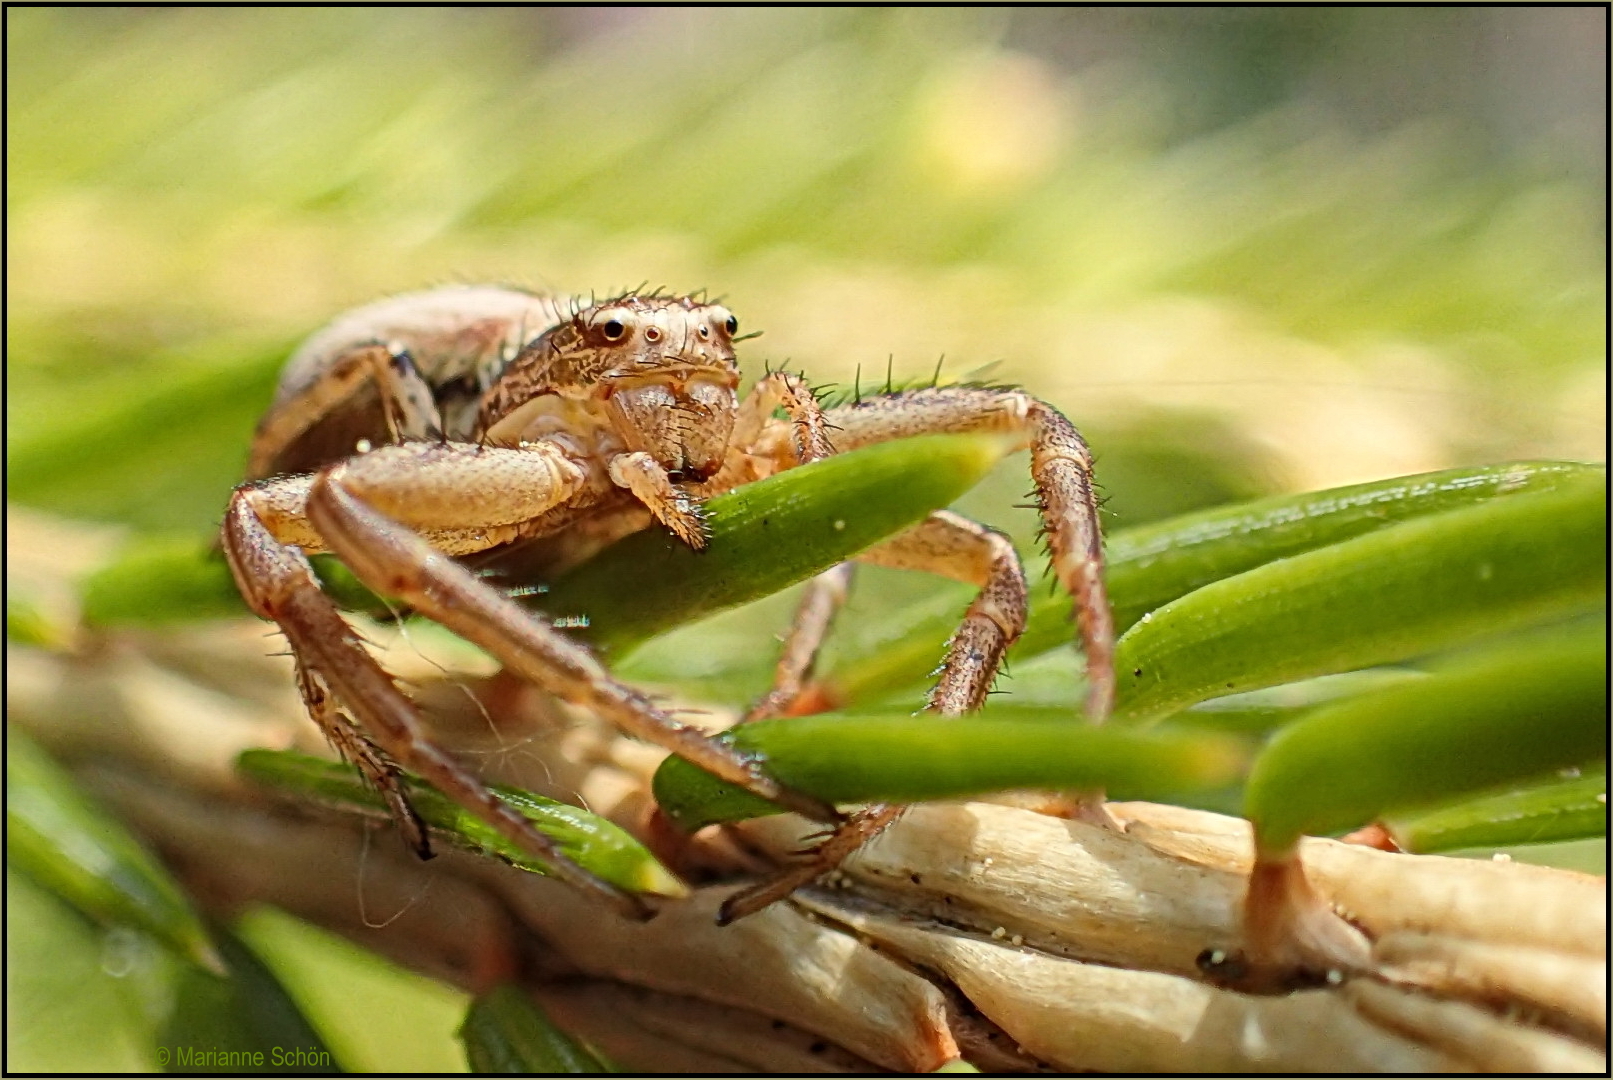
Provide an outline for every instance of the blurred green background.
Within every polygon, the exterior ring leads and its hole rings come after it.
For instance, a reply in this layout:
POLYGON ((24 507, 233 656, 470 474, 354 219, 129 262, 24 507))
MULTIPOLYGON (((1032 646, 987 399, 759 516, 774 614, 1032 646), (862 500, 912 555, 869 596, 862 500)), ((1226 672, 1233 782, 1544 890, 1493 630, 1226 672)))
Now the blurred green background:
POLYGON ((9 12, 9 492, 29 504, 154 528, 210 529, 288 347, 345 308, 386 293, 455 280, 499 280, 580 292, 651 283, 719 293, 761 337, 743 359, 792 362, 825 384, 950 372, 1020 381, 1068 411, 1095 443, 1115 525, 1262 489, 1315 487, 1511 456, 1601 457, 1605 436, 1603 11, 1331 10, 1287 11, 176 11, 39 9, 9 12))
MULTIPOLYGON (((202 536, 214 527, 284 355, 336 312, 383 294, 452 281, 501 281, 587 293, 650 283, 719 294, 760 337, 742 357, 749 373, 783 361, 839 386, 975 372, 1023 384, 1068 412, 1094 445, 1111 528, 1237 498, 1516 457, 1605 457, 1606 9, 476 10, 171 10, 8 9, 8 500, 82 519, 202 536)), ((376 988, 393 976, 278 916, 247 929, 352 1067, 447 1068, 459 1061, 447 1036, 463 1006, 449 991, 376 988), (345 964, 372 981, 363 995, 324 992, 345 964)), ((139 1039, 91 1044, 8 1006, 8 1042, 23 1025, 37 1033, 20 1068, 151 1068, 139 1039)), ((967 500, 966 510, 1028 538, 1022 460, 967 500)), ((8 916, 9 986, 27 958, 68 940, 21 931, 8 916)), ((128 983, 91 953, 86 969, 57 965, 85 987, 128 983)), ((113 993, 87 1024, 104 1032, 142 1012, 113 993)), ((30 893, 39 934, 70 916, 30 893)), ((893 594, 916 586, 865 574, 893 594)))

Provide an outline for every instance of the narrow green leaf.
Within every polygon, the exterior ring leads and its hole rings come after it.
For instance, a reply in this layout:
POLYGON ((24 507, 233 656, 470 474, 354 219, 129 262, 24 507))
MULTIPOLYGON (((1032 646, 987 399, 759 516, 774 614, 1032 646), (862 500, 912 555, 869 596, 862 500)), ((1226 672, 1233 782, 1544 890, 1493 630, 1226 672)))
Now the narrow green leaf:
POLYGON ((243 615, 247 611, 223 556, 192 537, 141 537, 125 547, 114 561, 87 577, 80 587, 82 614, 87 623, 98 626, 161 624, 167 622, 243 615))
POLYGON ((191 968, 178 974, 169 1019, 157 1036, 157 1061, 167 1073, 284 1073, 329 1074, 340 1071, 330 1050, 274 974, 248 946, 226 931, 216 936, 231 973, 224 979, 191 968))
POLYGON ((71 401, 51 423, 31 425, 35 432, 7 449, 8 497, 58 514, 124 523, 151 531, 201 529, 218 521, 230 486, 240 481, 251 431, 272 393, 289 347, 219 336, 196 346, 188 355, 142 356, 126 377, 110 381, 81 380, 71 401))
POLYGON ((413 1072, 439 1075, 464 1069, 464 1053, 454 1033, 471 1001, 471 995, 427 975, 408 970, 332 931, 314 925, 275 907, 255 907, 245 911, 230 929, 269 967, 326 1036, 339 1063, 351 1071, 386 1075, 413 1072))
MULTIPOLYGON (((214 543, 190 537, 140 536, 126 545, 115 560, 88 576, 80 586, 82 614, 87 624, 102 627, 155 625, 211 618, 238 617, 248 612, 225 559, 214 543)), ((392 609, 362 585, 342 563, 330 556, 316 556, 313 561, 324 590, 344 607, 377 615, 391 614, 392 609)))
POLYGON ((60 896, 8 862, 5 875, 6 967, 5 994, 5 1069, 12 1074, 99 1075, 152 1072, 157 1068, 151 1014, 143 1008, 140 991, 147 983, 159 983, 176 968, 190 965, 148 936, 134 931, 107 932, 60 896), (133 951, 123 946, 137 941, 145 946, 137 959, 162 970, 151 979, 127 961, 133 951))
POLYGON ((711 539, 707 550, 697 553, 658 528, 632 535, 557 581, 533 603, 554 616, 587 619, 580 635, 605 651, 621 655, 649 637, 680 624, 772 594, 821 572, 946 506, 982 478, 1010 447, 1001 437, 987 435, 921 436, 869 447, 788 471, 712 499, 706 506, 711 539))
POLYGON ((1272 563, 1203 587, 1149 614, 1122 637, 1117 648, 1118 718, 1145 719, 1161 716, 1198 700, 1319 675, 1396 662, 1598 605, 1606 588, 1606 491, 1600 476, 1579 478, 1556 491, 1517 496, 1421 518, 1272 563))
POLYGON ((554 1025, 528 995, 515 986, 506 983, 472 1002, 459 1031, 471 1072, 487 1074, 554 1074, 601 1073, 613 1071, 605 1063, 554 1025))
MULTIPOLYGON (((535 595, 530 604, 546 612, 587 621, 573 631, 602 649, 622 654, 649 637, 680 624, 775 593, 837 563, 943 507, 976 483, 1009 448, 1000 437, 989 435, 927 436, 875 446, 792 470, 712 499, 705 507, 712 543, 698 554, 654 526, 622 541, 535 595)), ((115 561, 88 577, 81 589, 84 619, 95 626, 144 625, 242 614, 245 609, 226 564, 210 540, 145 536, 130 544, 115 561)), ((392 611, 333 557, 316 557, 316 569, 327 592, 346 607, 380 615, 392 611)), ((523 586, 543 583, 506 577, 502 580, 523 586)))
MULTIPOLYGON (((1426 678, 1425 672, 1404 668, 1374 668, 1317 678, 1201 702, 1171 714, 1164 722, 1179 730, 1215 731, 1246 737, 1262 737, 1324 705, 1408 681, 1426 678)), ((979 715, 991 719, 1035 719, 1069 723, 1079 706, 1080 689, 1079 658, 1073 654, 1048 653, 1015 666, 1011 679, 1002 680, 1013 691, 994 694, 979 715)), ((900 707, 895 701, 872 707, 875 712, 900 707)))
POLYGON ((1167 722, 1176 727, 1221 731, 1247 735, 1263 735, 1276 730, 1325 705, 1426 677, 1423 672, 1397 668, 1375 668, 1326 676, 1201 702, 1170 715, 1167 722))
POLYGON ((1386 814, 1604 757, 1608 741, 1606 623, 1531 638, 1524 645, 1510 642, 1423 678, 1324 708, 1281 730, 1257 758, 1246 786, 1246 815, 1255 823, 1260 850, 1270 853, 1286 852, 1301 834, 1325 834, 1353 828, 1386 814))
POLYGON ((107 926, 127 926, 150 934, 196 964, 218 973, 224 968, 207 930, 183 893, 159 862, 116 821, 83 795, 65 771, 20 731, 8 724, 6 742, 7 861, 93 919, 107 926))
POLYGON ((1497 794, 1468 799, 1427 812, 1390 816, 1385 823, 1400 848, 1419 854, 1459 849, 1556 842, 1606 836, 1608 820, 1606 771, 1604 766, 1588 771, 1589 775, 1566 778, 1559 777, 1497 794))
MULTIPOLYGON (((1600 467, 1564 462, 1516 462, 1479 468, 1454 469, 1214 508, 1119 532, 1106 538, 1106 578, 1118 633, 1123 633, 1147 613, 1204 586, 1276 560, 1320 548, 1401 522, 1512 495, 1554 490, 1581 477, 1606 477, 1600 467)), ((930 601, 890 616, 887 626, 861 630, 865 648, 854 660, 838 665, 829 677, 839 702, 856 705, 923 681, 955 628, 966 599, 963 590, 946 589, 930 601)), ((1070 601, 1046 572, 1030 587, 1031 603, 1026 629, 1011 651, 1010 659, 1022 659, 1074 641, 1070 601)))
MULTIPOLYGON (((1118 533, 1111 541, 1108 582, 1114 599, 1117 632, 1122 633, 1147 613, 1206 585, 1271 562, 1365 535, 1398 523, 1485 503, 1498 498, 1557 490, 1589 479, 1606 484, 1605 468, 1577 463, 1526 461, 1413 475, 1303 494, 1268 498, 1234 507, 1217 508, 1118 533)), ((1063 625, 1045 629, 1033 613, 1026 650, 1035 651, 1038 634, 1053 630, 1048 645, 1062 644, 1068 638, 1067 613, 1046 602, 1041 607, 1065 618, 1063 625)))
MULTIPOLYGON (((1159 728, 1149 731, 1032 719, 890 714, 806 716, 746 724, 725 734, 739 747, 764 757, 769 773, 791 787, 836 803, 880 801, 907 802, 964 796, 1016 788, 1103 789, 1123 798, 1158 798, 1215 790, 1239 779, 1247 760, 1246 744, 1218 733, 1191 733, 1159 728)), ((778 812, 777 808, 674 757, 664 761, 652 786, 660 806, 685 829, 778 812)))
MULTIPOLYGON (((506 786, 489 785, 492 792, 559 844, 563 852, 581 867, 628 891, 683 896, 688 890, 635 839, 612 822, 571 805, 506 786)), ((237 768, 250 779, 285 792, 324 803, 335 808, 381 818, 388 816, 384 801, 353 767, 295 752, 247 750, 237 758, 237 768)), ((510 843, 479 818, 421 781, 406 777, 409 798, 417 813, 434 834, 470 850, 496 856, 533 873, 547 873, 547 868, 510 843)))

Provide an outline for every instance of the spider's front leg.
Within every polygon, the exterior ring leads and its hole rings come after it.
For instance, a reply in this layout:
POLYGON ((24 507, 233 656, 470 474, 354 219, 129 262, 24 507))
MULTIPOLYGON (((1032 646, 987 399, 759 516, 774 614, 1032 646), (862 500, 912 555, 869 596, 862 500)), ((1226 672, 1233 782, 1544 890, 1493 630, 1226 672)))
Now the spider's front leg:
MULTIPOLYGON (((448 506, 431 513, 430 501, 422 499, 412 470, 403 473, 378 460, 385 450, 351 460, 327 472, 312 486, 307 503, 308 519, 343 562, 372 590, 394 597, 492 654, 511 670, 573 704, 584 707, 629 734, 665 748, 704 769, 763 798, 818 820, 834 822, 841 817, 831 806, 782 786, 745 755, 670 717, 637 690, 613 678, 588 649, 558 631, 442 553, 465 529, 428 531, 431 543, 407 526, 448 519, 447 512, 496 503, 524 484, 560 486, 572 470, 579 485, 582 471, 552 444, 541 443, 517 450, 455 445, 413 448, 420 457, 439 455, 449 470, 442 485, 448 506)), ((479 529, 496 544, 501 525, 490 521, 479 529)), ((520 520, 529 520, 542 511, 529 505, 520 520)))
MULTIPOLYGON (((627 914, 642 917, 649 913, 642 902, 575 866, 547 836, 502 802, 432 740, 413 704, 363 647, 318 583, 304 552, 339 551, 321 532, 316 507, 342 465, 321 476, 292 476, 240 486, 232 498, 223 527, 222 545, 243 595, 256 613, 277 623, 287 637, 299 668, 299 682, 312 715, 341 753, 351 759, 382 792, 414 851, 429 854, 425 834, 384 754, 482 817, 513 843, 550 866, 558 876, 627 914), (325 687, 359 720, 355 730, 326 697, 325 687)), ((356 461, 360 473, 424 478, 424 510, 437 498, 455 501, 452 491, 431 486, 454 461, 479 448, 409 444, 381 449, 356 461)), ((563 494, 576 488, 581 476, 567 477, 560 460, 513 451, 488 451, 510 480, 523 473, 521 490, 563 494)), ((470 529, 438 530, 433 536, 445 550, 466 552, 487 546, 487 533, 506 523, 472 520, 470 529)), ((530 516, 545 496, 535 495, 497 517, 530 516)), ((451 562, 415 536, 429 561, 451 562)), ((388 583, 371 578, 368 584, 385 593, 388 583)))
POLYGON ((332 549, 369 588, 398 599, 498 658, 510 670, 568 702, 583 706, 630 735, 664 748, 768 800, 821 821, 840 819, 834 809, 782 786, 742 754, 661 712, 647 697, 612 677, 591 653, 452 560, 445 558, 414 532, 376 510, 361 481, 346 470, 369 459, 363 458, 332 470, 310 493, 307 515, 332 549))
POLYGON ((380 793, 407 846, 423 860, 433 857, 428 832, 408 798, 399 769, 338 707, 324 684, 298 656, 296 660, 297 685, 310 716, 342 759, 357 768, 366 781, 380 793))
MULTIPOLYGON (((244 485, 234 495, 224 526, 224 546, 238 583, 254 611, 282 626, 301 665, 355 714, 364 733, 392 758, 487 820, 510 840, 555 868, 557 875, 622 909, 641 914, 643 905, 568 862, 551 841, 494 796, 430 740, 412 704, 360 645, 314 577, 303 552, 337 554, 369 588, 402 601, 488 651, 522 677, 749 790, 818 819, 836 820, 833 809, 783 788, 739 753, 670 718, 640 693, 614 680, 590 653, 447 557, 483 550, 518 536, 522 525, 581 491, 586 474, 552 443, 514 449, 458 444, 409 444, 382 448, 339 464, 317 476, 296 476, 244 485)), ((353 745, 339 729, 331 737, 340 749, 353 745)))
MULTIPOLYGON (((1087 716, 1095 723, 1105 719, 1113 703, 1113 623, 1102 578, 1102 554, 1089 451, 1075 428, 1057 410, 1021 392, 983 388, 940 388, 879 397, 828 412, 825 418, 840 451, 911 435, 997 430, 1019 434, 1032 451, 1032 468, 1056 575, 1074 598, 1088 676, 1087 716)), ((860 555, 857 561, 935 573, 981 587, 952 639, 928 708, 947 716, 974 711, 983 705, 1006 651, 1023 629, 1028 608, 1023 570, 1010 541, 1002 534, 943 510, 899 536, 860 555)), ((829 870, 894 821, 902 808, 876 803, 857 812, 799 863, 729 898, 718 917, 725 923, 758 911, 829 870)), ((785 651, 773 692, 752 713, 773 707, 791 675, 808 670, 828 620, 813 615, 825 602, 817 581, 807 595, 785 651)), ((1099 800, 1090 795, 1052 801, 1059 814, 1114 828, 1099 800)))
POLYGON ((1059 411, 1021 391, 973 387, 952 387, 920 390, 873 398, 827 412, 826 419, 837 432, 834 440, 839 451, 918 434, 1000 431, 1017 435, 1031 451, 1031 467, 1055 576, 1072 597, 1085 661, 1088 690, 1084 711, 1094 724, 1105 719, 1112 708, 1115 690, 1113 621, 1103 581, 1103 559, 1090 451, 1073 425, 1059 411))

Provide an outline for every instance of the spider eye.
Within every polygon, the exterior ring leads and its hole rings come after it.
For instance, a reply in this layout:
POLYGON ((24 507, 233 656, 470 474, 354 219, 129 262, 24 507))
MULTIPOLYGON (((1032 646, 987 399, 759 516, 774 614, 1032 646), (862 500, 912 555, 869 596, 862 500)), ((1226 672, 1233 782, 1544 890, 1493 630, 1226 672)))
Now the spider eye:
POLYGON ((644 333, 645 339, 652 342, 660 340, 662 333, 658 328, 652 326, 646 329, 644 333))
POLYGON ((738 327, 738 322, 736 317, 730 315, 724 324, 726 331, 729 335, 736 334, 738 327))
POLYGON ((620 320, 612 319, 603 324, 601 329, 606 340, 612 342, 621 340, 626 335, 626 327, 620 320))
POLYGON ((709 326, 701 325, 698 330, 699 336, 703 339, 708 339, 710 335, 709 326))

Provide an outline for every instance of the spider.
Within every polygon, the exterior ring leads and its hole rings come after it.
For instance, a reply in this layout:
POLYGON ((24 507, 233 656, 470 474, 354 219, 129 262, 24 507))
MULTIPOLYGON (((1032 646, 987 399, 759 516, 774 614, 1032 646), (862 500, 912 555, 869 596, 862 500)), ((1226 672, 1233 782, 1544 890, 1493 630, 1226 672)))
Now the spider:
MULTIPOLYGON (((830 805, 782 786, 739 752, 679 722, 640 692, 614 678, 587 649, 462 564, 459 558, 522 551, 522 565, 564 570, 627 534, 658 525, 697 551, 705 546, 702 499, 838 451, 915 434, 990 430, 1014 433, 1028 446, 1055 573, 1073 598, 1089 675, 1088 716, 1100 720, 1113 700, 1112 627, 1101 575, 1101 549, 1088 449, 1073 425, 1054 408, 1016 389, 949 387, 887 393, 825 411, 799 376, 772 371, 740 399, 735 316, 723 306, 686 296, 635 293, 589 304, 503 287, 466 285, 396 296, 350 311, 307 340, 291 357, 252 445, 247 481, 234 489, 222 527, 222 546, 240 591, 254 612, 276 623, 289 641, 303 701, 330 743, 380 791, 408 846, 424 859, 432 854, 425 828, 405 796, 399 769, 408 769, 466 807, 568 882, 629 915, 648 916, 644 902, 584 872, 428 736, 415 706, 365 649, 320 586, 306 556, 333 553, 365 584, 482 647, 520 677, 781 806, 837 826, 821 858, 836 858, 883 825, 895 809, 873 806, 845 819, 830 805)), ((1026 583, 1017 554, 1004 534, 941 510, 856 557, 863 562, 935 573, 981 587, 950 644, 928 707, 948 716, 981 706, 1005 651, 1025 625, 1026 583)), ((772 690, 746 717, 778 716, 800 693, 847 581, 844 564, 813 579, 783 651, 772 690)))

